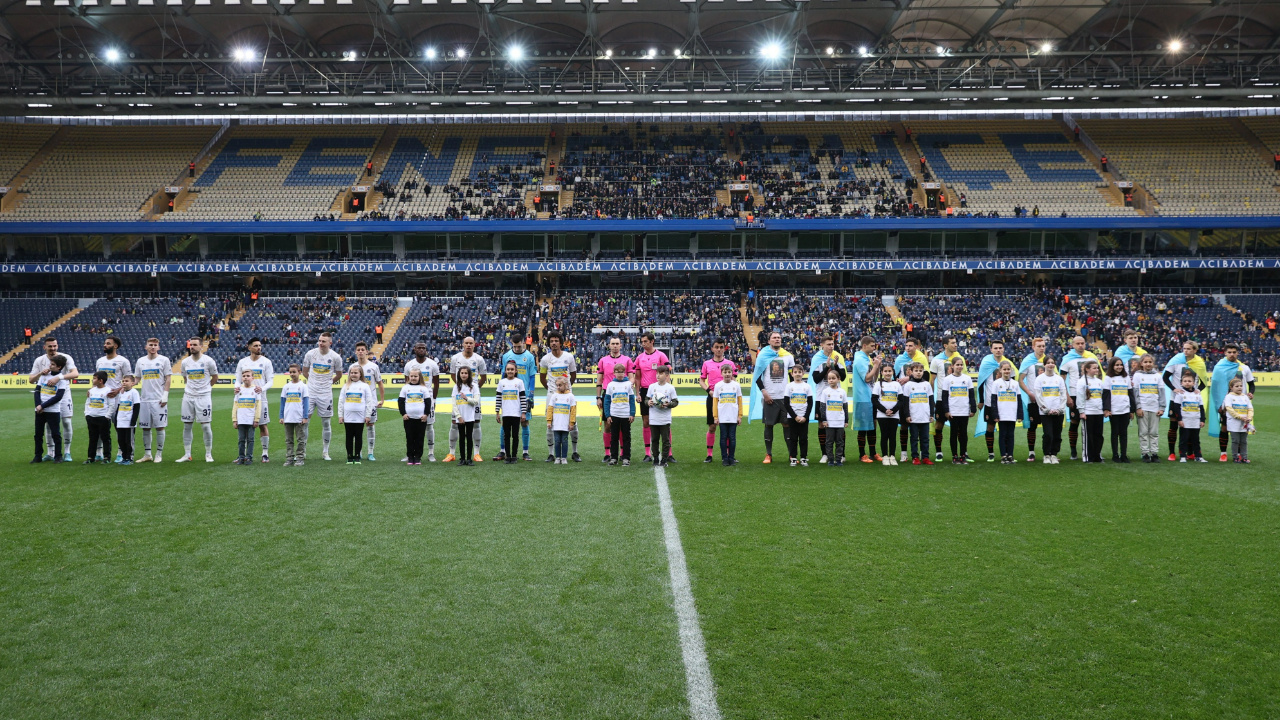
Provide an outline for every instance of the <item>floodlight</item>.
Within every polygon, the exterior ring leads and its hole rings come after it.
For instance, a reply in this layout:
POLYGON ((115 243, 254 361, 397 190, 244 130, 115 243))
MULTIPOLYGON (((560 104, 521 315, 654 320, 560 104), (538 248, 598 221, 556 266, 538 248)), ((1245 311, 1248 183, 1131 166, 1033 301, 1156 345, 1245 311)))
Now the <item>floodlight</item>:
POLYGON ((519 46, 513 46, 508 49, 507 53, 510 60, 517 61, 524 59, 524 49, 519 46))
POLYGON ((104 53, 103 57, 108 62, 118 62, 121 58, 121 54, 119 50, 115 48, 108 48, 104 53))
POLYGON ((1053 50, 1053 44, 1049 42, 1045 42, 1040 45, 1040 52, 1043 54, 1050 54, 1053 50))
POLYGON ((776 42, 769 42, 761 48, 761 53, 764 58, 772 61, 780 59, 782 57, 783 51, 781 44, 776 42))
POLYGON ((1182 41, 1178 39, 1174 39, 1169 42, 1168 47, 1169 51, 1172 52, 1177 53, 1182 51, 1184 46, 1182 41))
POLYGON ((432 47, 428 47, 424 52, 425 59, 432 60, 436 59, 437 55, 437 50, 432 47))

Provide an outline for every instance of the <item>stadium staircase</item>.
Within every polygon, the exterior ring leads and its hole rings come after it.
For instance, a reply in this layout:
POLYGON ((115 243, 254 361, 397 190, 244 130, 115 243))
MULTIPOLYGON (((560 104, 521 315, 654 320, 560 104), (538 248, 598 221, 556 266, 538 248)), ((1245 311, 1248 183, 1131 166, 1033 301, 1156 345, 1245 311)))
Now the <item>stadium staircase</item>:
MULTIPOLYGON (((190 188, 227 143, 231 125, 229 121, 224 121, 217 132, 192 160, 196 164, 194 175, 188 170, 182 170, 170 185, 182 188, 175 197, 173 212, 183 212, 192 204, 197 194, 190 192, 190 188)), ((146 220, 154 220, 164 214, 164 204, 167 200, 165 189, 161 187, 145 206, 149 203, 151 208, 147 213, 146 220)))
MULTIPOLYGON (((84 307, 76 307, 58 318, 50 324, 34 333, 33 338, 42 338, 47 336, 52 333, 82 311, 84 307)), ((21 354, 34 345, 20 345, 0 356, 0 365, 3 365, 15 357, 21 354)))
POLYGON ((376 342, 370 350, 370 354, 375 357, 380 358, 388 346, 395 337, 398 331, 408 314, 412 306, 410 305, 398 305, 394 312, 386 320, 383 327, 383 342, 376 342))
POLYGON ((731 194, 729 190, 726 189, 716 190, 716 197, 717 203, 725 207, 731 207, 732 203, 731 194))
MULTIPOLYGON (((1109 162, 1107 171, 1103 171, 1100 157, 1091 150, 1087 143, 1082 142, 1074 145, 1080 153, 1107 182, 1106 186, 1098 189, 1109 205, 1123 207, 1124 195, 1122 191, 1114 185, 1114 180, 1125 179, 1116 171, 1114 162, 1109 162)), ((1140 215, 1149 216, 1156 214, 1152 208, 1158 205, 1151 194, 1134 180, 1134 208, 1140 215)), ((1074 133, 1063 123, 1064 134, 1074 142, 1074 133)))
POLYGON ((1251 146, 1258 151, 1266 164, 1273 164, 1274 160, 1273 151, 1255 134, 1251 128, 1238 118, 1230 118, 1229 123, 1234 130, 1251 146))
POLYGON ((918 181, 918 185, 912 192, 912 202, 922 207, 927 207, 927 196, 922 186, 924 181, 919 170, 918 158, 922 155, 914 140, 907 141, 907 126, 901 122, 890 123, 895 133, 895 144, 906 165, 905 172, 918 181))
POLYGON ((18 207, 28 195, 19 191, 30 177, 61 144, 71 134, 72 126, 64 125, 57 130, 19 171, 8 184, 10 191, 0 198, 0 212, 11 212, 18 207))
POLYGON ((759 342, 758 337, 763 327, 762 325, 754 325, 749 323, 745 297, 740 304, 739 311, 744 333, 744 338, 748 347, 754 355, 759 349, 759 342))
MULTIPOLYGON (((399 137, 400 126, 398 123, 388 124, 373 153, 372 160, 375 175, 370 179, 370 184, 374 184, 376 180, 386 165, 399 137)), ((378 209, 385 198, 380 192, 372 189, 366 193, 365 211, 373 211, 378 209)), ((356 214, 352 214, 353 219, 356 214)))

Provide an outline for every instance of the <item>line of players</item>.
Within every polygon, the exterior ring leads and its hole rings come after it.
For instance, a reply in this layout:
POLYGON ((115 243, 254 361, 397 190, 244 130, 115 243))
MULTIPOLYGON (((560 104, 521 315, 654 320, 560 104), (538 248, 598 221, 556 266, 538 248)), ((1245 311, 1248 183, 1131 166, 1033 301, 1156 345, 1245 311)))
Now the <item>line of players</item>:
MULTIPOLYGON (((876 351, 875 338, 863 337, 853 360, 853 413, 847 412, 849 398, 832 395, 846 380, 846 362, 834 349, 834 338, 826 337, 811 362, 807 397, 789 374, 795 360, 781 348, 781 336, 776 331, 758 357, 754 384, 762 401, 766 463, 771 463, 774 426, 783 424, 793 465, 807 462, 807 422, 817 420, 824 461, 843 461, 843 426, 851 424, 856 432, 860 460, 895 464, 890 424, 898 428, 904 462, 907 458, 911 422, 902 422, 913 408, 893 407, 912 378, 907 364, 918 363, 930 388, 935 460, 942 460, 943 427, 952 426, 952 455, 967 459, 968 417, 995 425, 986 435, 989 462, 995 461, 996 428, 1001 431, 1001 461, 1012 462, 1012 428, 1023 419, 1032 462, 1038 426, 1046 426, 1046 448, 1056 457, 1060 414, 1068 414, 1071 457, 1077 460, 1081 424, 1086 428, 1084 459, 1100 461, 1102 418, 1111 418, 1113 459, 1126 462, 1128 417, 1138 419, 1144 461, 1155 461, 1159 455, 1154 435, 1168 396, 1178 399, 1188 381, 1192 392, 1213 383, 1195 342, 1186 342, 1183 353, 1170 360, 1161 376, 1144 370, 1135 332, 1128 331, 1114 358, 1130 362, 1090 369, 1098 359, 1078 336, 1061 361, 1063 409, 1057 410, 1052 389, 1043 392, 1037 383, 1047 372, 1044 338, 1033 340, 1033 350, 1016 368, 1003 356, 1003 342, 993 342, 980 367, 976 384, 968 377, 954 337, 944 337, 942 351, 929 361, 916 338, 907 338, 905 350, 890 367, 876 351), (1082 380, 1096 370, 1097 389, 1079 401, 1082 380), (839 381, 833 385, 827 375, 834 373, 839 381), (842 445, 836 454, 831 438, 842 445), (876 453, 877 429, 882 440, 876 453)), ((385 403, 385 385, 365 343, 356 344, 357 361, 344 374, 342 357, 331 349, 331 336, 325 332, 305 357, 281 395, 280 424, 302 426, 298 438, 287 437, 287 464, 304 461, 312 412, 321 418, 323 455, 327 461, 332 437, 333 389, 341 383, 368 385, 369 393, 341 395, 340 415, 348 429, 348 462, 359 460, 362 438, 353 448, 347 403, 365 406, 356 430, 368 429, 368 460, 374 460, 377 409, 385 403), (294 386, 304 385, 306 397, 294 386)), ((670 359, 655 347, 652 333, 641 336, 642 351, 634 360, 621 354, 621 341, 612 338, 607 354, 598 360, 596 394, 604 429, 605 462, 630 462, 630 425, 639 404, 646 461, 653 462, 649 391, 670 359), (630 400, 621 397, 618 379, 631 383, 630 400)), ((86 405, 86 411, 115 416, 126 377, 134 376, 141 389, 134 423, 143 430, 143 462, 162 460, 172 371, 169 359, 158 354, 159 340, 147 340, 147 354, 133 365, 119 353, 119 341, 107 337, 94 374, 103 376, 102 408, 86 405)), ((45 406, 37 434, 46 440, 44 460, 69 459, 72 407, 69 384, 79 374, 71 357, 59 355, 56 338, 45 340, 45 353, 34 360, 30 380, 40 385, 38 404, 57 405, 58 413, 45 406), (66 367, 54 364, 61 357, 66 367)), ((479 390, 487 380, 487 363, 474 350, 474 338, 464 338, 462 350, 448 360, 455 387, 447 463, 457 459, 460 435, 468 435, 463 463, 479 462, 482 430, 479 390), (469 383, 458 382, 465 367, 469 383), (459 422, 459 405, 468 419, 459 422)), ((537 378, 550 395, 564 379, 571 390, 577 378, 577 358, 562 348, 562 336, 556 331, 548 334, 548 352, 537 361, 518 335, 500 361, 505 373, 511 364, 524 387, 519 422, 524 459, 529 461, 529 427, 537 378)), ((177 462, 191 462, 194 425, 202 427, 206 462, 212 462, 212 388, 218 381, 216 363, 201 351, 202 340, 192 337, 178 370, 186 382, 183 394, 184 454, 177 462)), ((725 343, 718 338, 712 342, 712 357, 703 363, 699 382, 707 397, 707 459, 711 462, 716 432, 720 430, 722 461, 733 461, 736 430, 718 404, 741 404, 741 398, 719 397, 718 387, 727 378, 735 378, 739 368, 724 357, 725 343)), ((1231 345, 1216 370, 1226 367, 1249 391, 1229 392, 1230 405, 1218 402, 1221 460, 1226 461, 1228 435, 1246 449, 1232 451, 1232 459, 1247 460, 1247 433, 1240 428, 1251 427, 1254 382, 1251 370, 1238 361, 1238 349, 1231 345)), ((264 462, 269 460, 270 416, 266 393, 275 378, 271 360, 261 354, 262 343, 256 337, 249 342, 250 355, 237 362, 236 377, 263 402, 254 403, 264 462)), ((1183 403, 1172 403, 1168 457, 1201 459, 1196 429, 1204 422, 1204 411, 1188 396, 1183 403)), ((420 380, 411 391, 432 402, 439 392, 440 367, 418 342, 404 373, 419 372, 420 380)), ((514 427, 503 424, 497 460, 515 460, 514 427)), ((434 407, 421 418, 430 462, 435 462, 434 407)), ((548 423, 548 462, 556 461, 554 423, 548 423)), ((580 462, 576 421, 569 430, 575 462, 580 462)), ((102 459, 99 446, 89 460, 102 459)), ((236 408, 237 427, 244 413, 236 408)), ((126 460, 123 447, 116 461, 126 460)))

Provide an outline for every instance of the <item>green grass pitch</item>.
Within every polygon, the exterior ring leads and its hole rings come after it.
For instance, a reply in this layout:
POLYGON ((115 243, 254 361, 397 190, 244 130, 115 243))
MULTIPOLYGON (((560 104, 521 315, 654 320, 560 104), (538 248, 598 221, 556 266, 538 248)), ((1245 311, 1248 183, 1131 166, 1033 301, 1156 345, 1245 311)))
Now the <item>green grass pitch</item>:
MULTIPOLYGON (((276 429, 272 465, 235 466, 227 397, 218 400, 214 464, 180 464, 181 425, 171 426, 163 466, 31 465, 30 395, 11 391, 0 400, 0 718, 681 718, 689 712, 653 469, 602 467, 597 422, 585 417, 581 465, 546 466, 545 430, 533 431, 534 464, 404 467, 400 422, 388 411, 379 425, 378 462, 355 467, 318 461, 318 429, 306 468, 281 468, 283 434, 276 429)), ((1034 465, 785 467, 763 465, 760 425, 742 427, 737 468, 702 464, 705 428, 696 420, 677 421, 677 465, 667 472, 720 709, 729 718, 1280 718, 1280 442, 1280 391, 1261 392, 1251 465, 1034 465)), ((87 435, 77 409, 73 455, 83 460, 87 435)), ((496 451, 497 424, 485 427, 484 456, 496 451)))

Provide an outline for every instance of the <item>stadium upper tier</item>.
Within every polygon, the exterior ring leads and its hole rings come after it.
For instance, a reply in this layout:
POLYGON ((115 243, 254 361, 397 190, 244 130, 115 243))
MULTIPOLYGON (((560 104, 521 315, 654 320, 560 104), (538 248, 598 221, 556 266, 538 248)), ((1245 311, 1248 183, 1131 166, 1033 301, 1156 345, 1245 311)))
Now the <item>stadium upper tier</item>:
POLYGON ((151 125, 113 126, 0 125, 0 186, 10 188, 0 211, 2 221, 50 222, 109 221, 223 222, 379 219, 428 221, 525 219, 831 219, 933 217, 951 212, 961 217, 1012 217, 1016 206, 1044 218, 1123 218, 1153 216, 1280 216, 1280 179, 1271 154, 1280 148, 1280 121, 1270 118, 1147 121, 1083 120, 1080 139, 1058 121, 786 122, 712 123, 498 124, 151 125), (1126 206, 1118 180, 1134 182, 1134 206, 1126 206))

